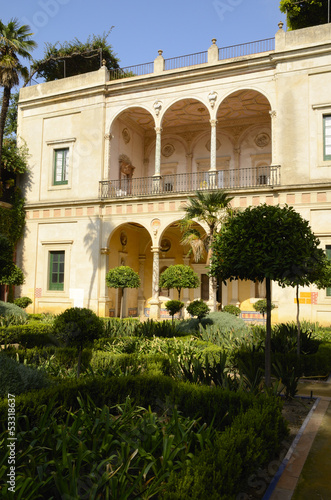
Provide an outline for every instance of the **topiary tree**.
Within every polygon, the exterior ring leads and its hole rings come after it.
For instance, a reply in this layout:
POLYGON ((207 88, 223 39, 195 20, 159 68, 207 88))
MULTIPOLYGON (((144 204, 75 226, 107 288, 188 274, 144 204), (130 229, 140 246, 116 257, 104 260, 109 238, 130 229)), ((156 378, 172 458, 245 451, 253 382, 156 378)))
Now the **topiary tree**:
POLYGON ((239 316, 241 312, 240 308, 232 304, 229 304, 223 307, 223 311, 231 314, 237 316, 239 316))
POLYGON ((289 286, 306 285, 314 281, 316 271, 325 261, 325 255, 322 249, 318 247, 319 241, 313 233, 308 223, 291 207, 271 206, 265 204, 255 207, 250 207, 226 220, 220 233, 216 236, 213 251, 211 273, 215 276, 219 276, 223 281, 237 279, 259 281, 266 280, 266 288, 267 314, 265 348, 265 377, 267 386, 271 384, 271 356, 270 352, 271 334, 271 280, 277 281, 281 286, 289 286))
POLYGON ((121 292, 120 318, 122 319, 123 315, 123 296, 125 288, 139 288, 141 283, 140 278, 138 273, 134 271, 131 267, 127 266, 120 266, 109 270, 106 276, 106 283, 109 288, 120 288, 121 292))
MULTIPOLYGON (((266 299, 261 299, 259 300, 253 304, 253 307, 255 311, 262 313, 264 319, 265 314, 267 311, 267 303, 266 299)), ((276 307, 275 305, 271 303, 271 310, 275 308, 276 307)))
POLYGON ((93 340, 101 336, 104 329, 102 320, 91 310, 86 308, 73 307, 66 310, 55 318, 53 326, 54 334, 57 338, 68 346, 77 348, 78 352, 77 378, 80 375, 82 350, 93 343, 93 340))
POLYGON ((201 284, 197 275, 190 266, 183 265, 179 264, 180 265, 173 265, 168 267, 165 271, 161 273, 159 280, 159 287, 162 288, 171 289, 175 288, 178 292, 178 300, 180 300, 180 294, 182 288, 196 288, 201 284))
POLYGON ((184 305, 184 303, 178 300, 170 300, 165 303, 166 310, 169 312, 172 317, 172 324, 174 321, 174 315, 182 309, 184 305))
POLYGON ((206 303, 201 299, 193 301, 187 306, 187 312, 192 315, 197 317, 200 325, 202 319, 206 316, 207 316, 210 311, 210 309, 206 303))

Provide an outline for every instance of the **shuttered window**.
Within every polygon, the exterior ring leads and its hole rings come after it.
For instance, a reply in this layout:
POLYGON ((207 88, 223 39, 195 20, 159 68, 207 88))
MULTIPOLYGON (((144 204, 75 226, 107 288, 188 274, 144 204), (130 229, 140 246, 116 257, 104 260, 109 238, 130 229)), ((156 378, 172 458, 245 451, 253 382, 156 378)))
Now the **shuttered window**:
MULTIPOLYGON (((326 245, 326 254, 329 260, 331 260, 331 245, 326 245)), ((331 287, 328 287, 326 290, 326 296, 331 297, 331 287)))
POLYGON ((64 184, 68 184, 68 178, 69 156, 69 148, 62 149, 58 149, 54 151, 54 185, 64 184))
POLYGON ((50 251, 49 268, 49 290, 57 290, 64 291, 64 275, 65 255, 64 251, 50 251))
POLYGON ((323 121, 324 121, 323 125, 324 133, 324 160, 331 160, 331 115, 328 115, 323 117, 323 121))

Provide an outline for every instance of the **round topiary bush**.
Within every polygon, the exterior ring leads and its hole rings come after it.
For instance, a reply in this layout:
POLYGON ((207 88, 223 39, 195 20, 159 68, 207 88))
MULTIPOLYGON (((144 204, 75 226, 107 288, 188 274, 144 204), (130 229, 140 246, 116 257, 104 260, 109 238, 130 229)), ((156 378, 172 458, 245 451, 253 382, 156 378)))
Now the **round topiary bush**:
POLYGON ((188 307, 187 306, 187 311, 193 316, 197 317, 199 321, 207 315, 210 311, 210 309, 206 303, 201 299, 200 300, 196 300, 190 303, 188 307))
POLYGON ((232 304, 230 304, 223 307, 223 311, 234 315, 235 316, 239 316, 241 311, 240 308, 232 304))
POLYGON ((74 307, 66 310, 55 318, 53 326, 55 336, 69 347, 76 347, 78 351, 78 375, 79 377, 80 369, 81 355, 83 348, 85 348, 92 345, 94 340, 102 336, 104 329, 102 321, 91 309, 74 307))

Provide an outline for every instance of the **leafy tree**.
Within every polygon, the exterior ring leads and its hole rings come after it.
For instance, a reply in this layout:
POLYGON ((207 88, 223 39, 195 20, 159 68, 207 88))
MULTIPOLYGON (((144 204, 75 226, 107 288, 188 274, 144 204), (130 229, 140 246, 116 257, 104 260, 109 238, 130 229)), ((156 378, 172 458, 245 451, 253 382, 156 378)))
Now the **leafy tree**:
POLYGON ((93 340, 101 336, 103 332, 103 325, 102 321, 92 310, 85 308, 74 307, 66 310, 55 318, 53 326, 55 336, 66 343, 66 345, 76 347, 78 351, 78 355, 77 378, 80 374, 81 362, 82 353, 83 349, 87 347, 93 343, 93 340))
POLYGON ((159 287, 162 288, 171 289, 175 288, 178 292, 178 300, 180 300, 180 294, 182 288, 196 288, 201 284, 197 275, 190 266, 180 265, 173 265, 168 267, 165 271, 161 273, 159 281, 159 287))
POLYGON ((270 353, 271 331, 271 280, 277 281, 281 286, 289 286, 306 285, 312 281, 312 270, 317 268, 318 264, 324 262, 325 256, 323 250, 318 247, 319 241, 312 232, 308 222, 303 219, 292 207, 269 206, 265 204, 253 208, 249 207, 228 220, 223 225, 221 233, 216 236, 213 249, 211 272, 214 276, 219 276, 223 281, 236 279, 258 281, 266 280, 267 322, 265 345, 265 374, 266 384, 270 386, 270 374, 271 368, 270 353))
POLYGON ((45 55, 43 59, 33 63, 32 72, 31 78, 35 74, 39 77, 45 78, 45 81, 50 81, 98 70, 101 66, 103 59, 108 69, 119 68, 119 60, 113 52, 111 45, 106 41, 112 30, 111 28, 106 34, 89 36, 85 43, 80 41, 76 38, 69 42, 65 41, 62 45, 58 42, 54 44, 46 43, 45 55))
POLYGON ((125 288, 139 288, 140 284, 141 284, 139 274, 132 269, 128 266, 120 266, 109 270, 106 276, 106 283, 109 288, 121 289, 121 295, 120 318, 124 317, 123 316, 123 296, 125 288))
POLYGON ((31 51, 36 47, 36 43, 31 38, 32 34, 28 25, 20 25, 18 19, 14 18, 6 25, 0 20, 0 85, 3 89, 2 106, 0 116, 0 183, 1 181, 1 162, 3 141, 6 119, 9 107, 12 88, 19 84, 19 76, 26 80, 28 77, 28 71, 26 67, 22 65, 19 59, 21 57, 31 59, 31 51))
MULTIPOLYGON (((212 253, 212 247, 215 236, 220 229, 222 224, 226 219, 231 211, 230 206, 232 198, 223 190, 218 190, 209 192, 197 190, 194 197, 188 197, 188 202, 184 208, 185 212, 185 216, 180 222, 180 226, 182 233, 182 238, 181 243, 190 246, 196 263, 201 259, 204 253, 207 253, 207 264, 208 266, 212 253), (195 225, 195 221, 201 222, 207 226, 207 232, 205 236, 201 236, 195 225)), ((213 302, 212 311, 216 310, 216 280, 211 276, 210 291, 210 298, 213 302)))
POLYGON ((280 0, 280 11, 287 14, 287 26, 289 30, 294 30, 317 25, 328 23, 329 15, 328 11, 329 7, 329 0, 280 0))
POLYGON ((174 315, 178 312, 184 307, 184 303, 178 300, 170 300, 165 303, 166 310, 169 312, 172 317, 172 323, 174 323, 174 315))
POLYGON ((26 297, 21 297, 14 300, 14 304, 23 309, 25 309, 33 302, 30 297, 24 296, 26 297))

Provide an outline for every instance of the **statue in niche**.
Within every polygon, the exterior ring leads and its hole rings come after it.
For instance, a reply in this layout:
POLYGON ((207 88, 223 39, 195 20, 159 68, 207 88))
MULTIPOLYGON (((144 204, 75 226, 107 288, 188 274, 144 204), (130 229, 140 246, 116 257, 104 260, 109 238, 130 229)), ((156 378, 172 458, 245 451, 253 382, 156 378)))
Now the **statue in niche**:
POLYGON ((135 167, 133 166, 129 157, 123 154, 119 156, 119 173, 120 185, 120 189, 126 192, 126 194, 131 194, 133 173, 135 169, 135 167))

